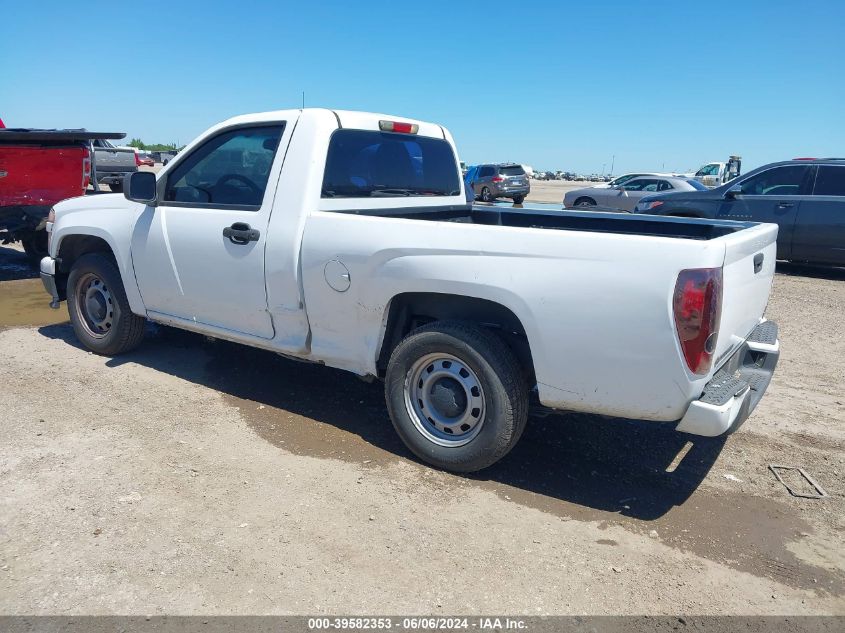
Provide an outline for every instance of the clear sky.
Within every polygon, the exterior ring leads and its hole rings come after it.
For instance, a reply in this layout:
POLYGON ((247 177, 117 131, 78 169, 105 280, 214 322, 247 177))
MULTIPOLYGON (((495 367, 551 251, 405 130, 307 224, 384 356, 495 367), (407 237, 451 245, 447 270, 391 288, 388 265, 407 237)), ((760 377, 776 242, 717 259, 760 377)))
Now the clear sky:
POLYGON ((615 154, 615 173, 649 169, 686 170, 735 153, 743 155, 745 169, 794 156, 845 156, 845 0, 772 0, 721 2, 482 2, 421 0, 410 2, 327 1, 293 2, 154 0, 123 2, 1 0, 0 5, 0 115, 9 127, 73 127, 124 132, 147 142, 187 142, 209 126, 232 115, 299 106, 305 90, 306 105, 385 112, 439 122, 452 129, 462 159, 471 162, 514 160, 539 168, 590 172, 609 171, 615 154))

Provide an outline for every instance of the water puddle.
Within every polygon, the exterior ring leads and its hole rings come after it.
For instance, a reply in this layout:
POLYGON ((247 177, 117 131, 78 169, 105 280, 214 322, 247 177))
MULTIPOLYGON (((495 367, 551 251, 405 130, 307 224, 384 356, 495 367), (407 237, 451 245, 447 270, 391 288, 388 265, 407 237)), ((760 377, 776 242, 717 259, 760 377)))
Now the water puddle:
POLYGON ((68 321, 67 309, 64 304, 56 311, 48 307, 50 299, 40 279, 20 279, 0 282, 0 329, 12 327, 34 327, 60 323, 68 321))

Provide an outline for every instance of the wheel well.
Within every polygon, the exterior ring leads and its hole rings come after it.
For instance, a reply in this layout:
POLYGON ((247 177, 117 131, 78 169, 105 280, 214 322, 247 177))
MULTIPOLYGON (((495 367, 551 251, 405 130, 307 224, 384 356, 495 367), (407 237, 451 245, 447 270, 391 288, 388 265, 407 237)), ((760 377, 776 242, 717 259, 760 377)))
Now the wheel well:
POLYGON ((377 366, 380 378, 384 376, 392 351, 407 334, 418 327, 434 321, 445 320, 456 320, 471 322, 496 332, 515 353, 531 385, 535 382, 533 361, 525 329, 517 316, 509 309, 502 305, 492 301, 467 296, 436 293, 404 293, 393 298, 390 303, 385 331, 377 362, 377 366))
POLYGON ((578 198, 577 198, 574 203, 577 206, 579 202, 586 201, 590 201, 594 206, 596 203, 595 201, 592 197, 588 196, 582 196, 578 198))
POLYGON ((90 253, 102 253, 108 255, 112 260, 116 262, 114 254, 108 243, 103 239, 95 236, 85 235, 71 235, 63 239, 60 245, 58 256, 60 263, 60 270, 64 273, 69 272, 71 267, 76 260, 83 255, 90 253))

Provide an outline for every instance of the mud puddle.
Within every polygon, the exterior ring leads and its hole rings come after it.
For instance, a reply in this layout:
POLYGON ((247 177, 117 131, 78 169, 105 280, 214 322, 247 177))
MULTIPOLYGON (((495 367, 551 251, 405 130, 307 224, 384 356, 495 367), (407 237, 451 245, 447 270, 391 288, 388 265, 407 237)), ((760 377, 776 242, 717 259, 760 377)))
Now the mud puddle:
POLYGON ((48 307, 50 299, 40 279, 20 279, 0 282, 0 329, 12 327, 41 326, 66 322, 68 317, 66 308, 64 304, 56 311, 48 307))
MULTIPOLYGON (((416 464, 422 485, 458 490, 469 485, 492 492, 508 501, 569 519, 598 522, 605 526, 618 525, 673 547, 734 568, 798 588, 838 595, 845 591, 845 578, 834 565, 809 563, 792 552, 817 539, 822 549, 830 549, 829 539, 814 536, 809 523, 788 503, 749 494, 727 492, 700 485, 724 449, 724 440, 706 440, 687 446, 689 438, 644 424, 579 415, 533 417, 517 448, 499 464, 474 476, 458 477, 417 463, 395 434, 385 408, 381 383, 367 384, 349 374, 321 366, 291 361, 266 352, 220 342, 200 342, 209 359, 200 381, 221 392, 228 403, 239 408, 250 427, 263 439, 292 453, 357 463, 367 468, 379 468, 400 460, 416 464)), ((184 344, 193 346, 203 339, 194 336, 184 344)))

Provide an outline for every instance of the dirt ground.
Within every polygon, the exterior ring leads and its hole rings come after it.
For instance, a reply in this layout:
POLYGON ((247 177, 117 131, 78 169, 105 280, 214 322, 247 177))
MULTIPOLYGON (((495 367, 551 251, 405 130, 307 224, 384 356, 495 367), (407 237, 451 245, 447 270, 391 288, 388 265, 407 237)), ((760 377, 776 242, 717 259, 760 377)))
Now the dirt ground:
POLYGON ((16 248, 0 247, 0 586, 1 614, 524 614, 845 614, 845 392, 845 345, 840 331, 845 308, 845 271, 779 266, 768 316, 780 323, 783 355, 768 393, 745 427, 725 441, 690 438, 647 424, 577 415, 533 416, 518 447, 500 464, 471 478, 446 474, 417 463, 392 432, 379 384, 367 384, 345 373, 165 328, 152 328, 140 350, 111 360, 81 350, 66 322, 66 309, 49 311, 46 296, 16 248), (816 500, 792 497, 766 467, 771 463, 803 466, 830 495, 816 500))
POLYGON ((570 190, 593 186, 598 183, 575 181, 548 181, 530 180, 530 192, 526 199, 529 202, 556 203, 562 206, 564 195, 570 190))

